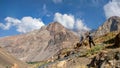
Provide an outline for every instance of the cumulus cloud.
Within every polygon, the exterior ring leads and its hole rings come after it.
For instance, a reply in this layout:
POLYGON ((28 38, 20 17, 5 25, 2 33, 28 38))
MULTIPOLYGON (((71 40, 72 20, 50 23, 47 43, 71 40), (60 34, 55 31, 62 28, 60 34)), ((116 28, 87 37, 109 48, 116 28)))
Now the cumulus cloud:
POLYGON ((10 26, 11 28, 11 23, 6 23, 5 25, 1 23, 0 24, 0 28, 4 29, 5 30, 9 30, 10 26))
POLYGON ((59 22, 65 27, 71 29, 73 29, 74 25, 74 16, 70 15, 64 14, 63 15, 59 13, 55 13, 54 21, 58 21, 59 22))
POLYGON ((64 0, 53 0, 53 1, 55 4, 60 3, 64 0))
POLYGON ((76 30, 83 31, 89 31, 91 29, 89 28, 84 24, 82 20, 78 19, 78 21, 77 19, 74 27, 76 30))
POLYGON ((113 1, 109 1, 104 7, 105 14, 106 18, 108 18, 112 16, 120 16, 120 0, 111 0, 113 1))
POLYGON ((30 17, 24 17, 20 20, 15 18, 9 17, 5 18, 6 24, 0 23, 0 27, 5 30, 8 30, 13 26, 17 28, 16 31, 23 33, 25 33, 31 31, 35 29, 40 29, 43 25, 44 27, 44 23, 40 20, 42 19, 33 18, 29 16, 30 17))
POLYGON ((80 31, 89 31, 91 29, 89 28, 84 24, 82 20, 79 19, 75 19, 73 15, 67 14, 55 13, 54 20, 55 21, 59 22, 60 23, 65 27, 69 29, 80 31))

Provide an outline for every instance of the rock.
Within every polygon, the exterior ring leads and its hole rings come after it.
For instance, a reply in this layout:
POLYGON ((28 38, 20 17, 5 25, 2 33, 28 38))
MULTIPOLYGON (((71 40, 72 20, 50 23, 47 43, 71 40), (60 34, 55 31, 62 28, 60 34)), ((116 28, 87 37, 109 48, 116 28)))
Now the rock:
POLYGON ((120 47, 120 33, 116 35, 118 36, 115 37, 115 42, 114 47, 120 47))
POLYGON ((57 65, 58 68, 66 68, 66 65, 67 61, 60 61, 57 65))
POLYGON ((74 51, 69 49, 63 49, 63 51, 62 49, 58 55, 57 54, 58 58, 58 59, 67 57, 74 53, 74 51))
POLYGON ((104 35, 110 32, 115 31, 119 31, 120 29, 120 17, 117 16, 113 16, 111 17, 101 26, 96 30, 98 31, 95 31, 95 36, 98 37, 102 35, 104 35))
POLYGON ((95 67, 100 68, 102 64, 103 62, 104 64, 104 62, 107 58, 107 57, 106 53, 102 52, 99 53, 99 54, 94 57, 88 66, 91 67, 95 67))
POLYGON ((107 52, 102 52, 94 57, 91 62, 88 66, 92 67, 103 68, 108 68, 112 67, 119 68, 118 65, 119 63, 120 65, 120 51, 118 50, 112 51, 114 50, 107 52))
POLYGON ((12 67, 13 68, 19 68, 18 65, 19 64, 14 63, 12 67))
POLYGON ((115 57, 113 57, 117 60, 120 60, 120 52, 118 50, 115 54, 115 57))

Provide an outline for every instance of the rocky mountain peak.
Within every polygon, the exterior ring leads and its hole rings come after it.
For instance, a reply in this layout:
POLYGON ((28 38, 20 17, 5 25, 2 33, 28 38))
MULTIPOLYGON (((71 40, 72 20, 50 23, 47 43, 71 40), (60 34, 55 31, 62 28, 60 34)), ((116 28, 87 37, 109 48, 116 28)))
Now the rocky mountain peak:
POLYGON ((58 22, 52 22, 54 23, 50 23, 47 27, 46 29, 49 31, 56 32, 64 31, 66 28, 58 22))
POLYGON ((42 61, 46 60, 50 58, 56 54, 61 50, 59 49, 70 48, 74 47, 73 45, 78 41, 79 37, 76 36, 73 31, 71 31, 67 29, 59 23, 58 22, 54 22, 52 23, 51 23, 47 26, 42 27, 40 30, 36 30, 25 34, 21 35, 14 36, 0 39, 0 46, 4 47, 5 48, 11 53, 21 60, 26 61, 24 62, 42 61))
POLYGON ((111 20, 115 20, 120 19, 120 17, 116 16, 113 16, 109 18, 108 21, 111 20))
POLYGON ((117 31, 120 30, 120 17, 116 16, 113 16, 111 17, 106 21, 105 22, 102 26, 99 27, 95 34, 95 36, 100 36, 113 31, 117 31))

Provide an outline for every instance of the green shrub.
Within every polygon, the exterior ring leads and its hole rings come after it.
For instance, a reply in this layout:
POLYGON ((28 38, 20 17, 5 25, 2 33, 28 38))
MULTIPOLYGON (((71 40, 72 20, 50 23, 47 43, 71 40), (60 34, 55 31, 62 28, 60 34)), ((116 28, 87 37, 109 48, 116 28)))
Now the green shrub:
POLYGON ((44 61, 45 62, 40 61, 42 62, 26 62, 31 65, 32 65, 32 68, 37 68, 42 65, 49 63, 44 61))
POLYGON ((87 50, 86 55, 86 56, 90 56, 96 54, 105 48, 105 46, 103 45, 97 45, 91 48, 92 49, 87 50))

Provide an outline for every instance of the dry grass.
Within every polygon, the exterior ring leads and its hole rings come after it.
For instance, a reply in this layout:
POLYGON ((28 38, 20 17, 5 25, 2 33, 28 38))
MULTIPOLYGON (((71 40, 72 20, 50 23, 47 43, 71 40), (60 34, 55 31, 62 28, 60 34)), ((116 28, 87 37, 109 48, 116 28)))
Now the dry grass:
POLYGON ((108 33, 102 36, 98 37, 94 39, 95 41, 95 43, 101 43, 110 44, 114 43, 114 40, 115 36, 120 32, 118 31, 115 31, 108 33))
POLYGON ((84 56, 90 56, 96 54, 100 52, 104 49, 105 49, 105 46, 103 45, 97 45, 95 46, 90 49, 86 51, 86 55, 84 56))

